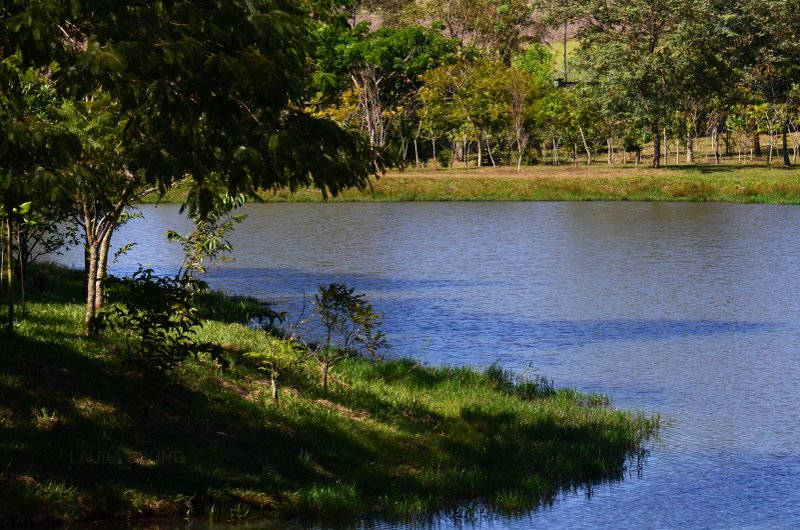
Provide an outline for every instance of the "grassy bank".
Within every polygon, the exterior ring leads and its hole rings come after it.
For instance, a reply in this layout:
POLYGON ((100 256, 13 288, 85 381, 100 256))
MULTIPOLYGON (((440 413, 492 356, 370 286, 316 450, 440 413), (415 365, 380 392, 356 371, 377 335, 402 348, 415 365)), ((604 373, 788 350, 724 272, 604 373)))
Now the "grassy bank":
POLYGON ((609 408, 606 398, 553 389, 543 381, 522 382, 498 369, 479 370, 427 366, 408 360, 374 363, 354 359, 336 367, 333 388, 323 394, 314 365, 301 366, 285 378, 280 405, 272 405, 268 385, 242 354, 259 346, 265 335, 239 325, 208 320, 200 337, 224 345, 228 368, 204 357, 184 363, 174 375, 158 383, 155 404, 145 412, 140 401, 140 381, 115 346, 113 335, 90 341, 80 337, 80 278, 70 271, 48 269, 50 290, 36 292, 15 339, 0 339, 0 526, 85 520, 197 516, 221 521, 256 515, 282 519, 346 520, 364 514, 407 519, 478 500, 501 512, 524 510, 553 498, 561 489, 622 478, 632 458, 642 455, 642 443, 656 431, 657 420, 609 408))
MULTIPOLYGON (((519 173, 513 168, 453 168, 435 171, 429 169, 392 172, 372 183, 372 188, 363 192, 348 190, 332 200, 339 201, 569 201, 612 200, 647 201, 695 201, 795 204, 800 203, 800 171, 774 166, 707 165, 671 166, 658 170, 647 168, 635 168, 631 165, 610 167, 596 163, 592 166, 538 166, 525 168, 519 173)), ((261 194, 263 200, 273 202, 316 202, 324 200, 317 190, 301 189, 294 193, 285 191, 261 194)), ((186 195, 184 187, 177 186, 164 197, 162 202, 182 202, 186 195)))

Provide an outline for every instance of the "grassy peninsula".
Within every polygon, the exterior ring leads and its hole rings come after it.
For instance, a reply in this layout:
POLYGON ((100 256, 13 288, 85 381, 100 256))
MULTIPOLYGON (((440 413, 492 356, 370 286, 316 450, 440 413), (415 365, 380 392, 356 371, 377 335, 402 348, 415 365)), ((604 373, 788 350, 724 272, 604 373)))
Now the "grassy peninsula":
MULTIPOLYGON (((410 360, 375 362, 357 359, 337 365, 329 392, 321 391, 315 365, 301 365, 284 377, 280 404, 271 404, 269 385, 242 353, 257 348, 266 335, 234 323, 208 319, 199 338, 223 345, 227 368, 205 356, 187 361, 158 384, 152 406, 145 411, 140 400, 140 381, 109 334, 90 341, 80 335, 82 289, 80 273, 50 267, 43 269, 14 339, 0 339, 0 463, 0 527, 92 520, 200 517, 217 521, 257 516, 278 519, 345 520, 365 514, 404 520, 477 500, 501 512, 524 510, 553 498, 562 488, 620 479, 658 428, 658 419, 612 409, 606 398, 553 387, 544 380, 523 381, 495 367, 487 370, 425 366, 410 360)), ((219 299, 214 314, 231 316, 218 308, 237 301, 219 299)))
MULTIPOLYGON (((520 173, 514 167, 492 168, 459 167, 434 170, 429 168, 390 172, 372 182, 372 188, 365 191, 346 190, 336 197, 327 200, 350 202, 376 201, 596 201, 600 200, 721 202, 752 203, 800 204, 800 171, 777 166, 728 164, 722 165, 705 164, 668 166, 658 170, 645 167, 635 168, 632 164, 611 166, 596 163, 591 166, 582 165, 542 166, 523 167, 520 173)), ((325 200, 320 191, 308 188, 291 192, 261 193, 261 199, 268 202, 320 202, 325 200)), ((179 184, 160 200, 166 202, 182 202, 186 196, 186 185, 179 184)), ((159 199, 152 195, 147 202, 154 202, 159 199)))

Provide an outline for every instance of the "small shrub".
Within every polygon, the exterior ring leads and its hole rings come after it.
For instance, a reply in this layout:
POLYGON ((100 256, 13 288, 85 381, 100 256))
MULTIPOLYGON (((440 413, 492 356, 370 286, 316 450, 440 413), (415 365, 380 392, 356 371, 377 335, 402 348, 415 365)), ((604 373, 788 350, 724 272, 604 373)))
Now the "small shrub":
POLYGON ((178 278, 156 276, 151 269, 144 269, 140 267, 130 278, 114 279, 110 287, 116 299, 125 301, 112 304, 98 315, 97 324, 100 328, 113 329, 122 340, 123 348, 142 374, 162 373, 173 368, 190 355, 205 350, 192 340, 201 321, 192 303, 192 291, 197 288, 197 281, 189 283, 178 278))
POLYGON ((438 163, 441 167, 448 168, 451 164, 453 155, 452 150, 444 149, 437 152, 436 157, 438 163))
POLYGON ((293 338, 280 338, 269 336, 269 346, 261 351, 247 352, 245 356, 255 361, 259 369, 263 371, 269 376, 272 390, 272 400, 274 404, 278 405, 278 379, 287 371, 296 366, 305 362, 309 354, 309 350, 293 338))
POLYGON ((319 362, 322 373, 321 381, 323 390, 327 390, 328 374, 330 368, 347 358, 357 355, 367 355, 374 359, 379 359, 378 351, 389 346, 380 330, 382 314, 375 312, 371 304, 366 301, 364 294, 354 295, 354 289, 341 284, 332 283, 327 286, 320 286, 319 291, 315 296, 314 304, 316 308, 325 332, 324 341, 311 352, 319 362))

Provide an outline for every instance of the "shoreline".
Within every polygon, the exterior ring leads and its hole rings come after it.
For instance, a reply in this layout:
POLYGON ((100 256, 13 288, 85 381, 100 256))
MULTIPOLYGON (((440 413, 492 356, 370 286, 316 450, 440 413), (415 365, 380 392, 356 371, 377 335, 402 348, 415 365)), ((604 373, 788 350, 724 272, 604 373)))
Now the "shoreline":
POLYGON ((187 360, 158 386, 158 397, 145 414, 138 399, 141 382, 118 351, 113 335, 90 341, 77 335, 81 320, 80 273, 55 267, 44 267, 54 289, 30 294, 28 318, 20 322, 16 339, 0 339, 6 365, 0 376, 0 459, 10 464, 0 471, 0 526, 148 519, 176 521, 188 516, 214 521, 239 521, 255 517, 279 522, 297 519, 326 523, 372 517, 403 522, 480 502, 497 514, 523 513, 551 501, 562 491, 621 479, 645 455, 659 428, 659 417, 611 408, 609 398, 558 387, 541 378, 525 379, 497 367, 481 368, 430 366, 402 358, 379 362, 355 358, 336 366, 330 391, 320 390, 318 365, 303 365, 282 376, 280 405, 271 404, 269 384, 243 353, 264 348, 265 334, 231 322, 243 299, 223 296, 215 302, 216 320, 207 320, 196 338, 222 346, 227 367, 207 356, 187 360))
MULTIPOLYGON (((631 165, 610 167, 597 164, 590 166, 540 166, 526 167, 519 173, 513 168, 459 168, 394 171, 371 181, 371 188, 363 191, 345 190, 336 197, 324 198, 320 192, 312 189, 300 189, 293 193, 283 190, 259 193, 259 200, 266 202, 344 202, 469 201, 601 201, 718 202, 780 204, 800 204, 800 171, 776 166, 703 165, 669 166, 656 170, 649 168, 635 168, 631 165)), ((142 202, 182 203, 187 195, 186 183, 182 183, 170 190, 161 199, 155 195, 148 196, 142 202)))

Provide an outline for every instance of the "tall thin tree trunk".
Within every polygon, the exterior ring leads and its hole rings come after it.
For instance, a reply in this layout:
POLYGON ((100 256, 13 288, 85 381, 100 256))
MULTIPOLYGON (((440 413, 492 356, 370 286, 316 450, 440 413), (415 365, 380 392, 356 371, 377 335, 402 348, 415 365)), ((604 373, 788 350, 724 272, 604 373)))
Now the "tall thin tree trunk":
POLYGON ((436 146, 436 142, 435 139, 432 139, 432 150, 433 156, 432 158, 433 170, 436 171, 437 167, 436 146))
POLYGON ((104 285, 107 274, 108 257, 110 246, 110 241, 113 233, 113 229, 109 229, 107 233, 102 238, 99 249, 97 271, 95 294, 95 311, 99 310, 104 305, 104 285))
POLYGON ((18 230, 18 238, 17 242, 18 256, 18 267, 20 291, 20 298, 22 318, 25 319, 27 315, 26 294, 25 288, 26 264, 27 259, 25 249, 27 249, 27 239, 23 233, 23 231, 18 230))
POLYGON ((612 165, 614 161, 613 156, 613 140, 611 137, 607 138, 608 158, 608 165, 612 165))
POLYGON ((579 127, 579 129, 583 143, 587 156, 587 165, 591 166, 592 162, 592 155, 591 150, 585 137, 584 131, 583 131, 582 127, 579 127))
POLYGON ((272 401, 274 405, 279 405, 279 395, 278 390, 277 381, 274 375, 271 375, 270 377, 272 396, 272 401))
POLYGON ((5 246, 5 250, 7 258, 6 263, 6 273, 8 304, 8 310, 7 333, 8 337, 13 337, 14 333, 14 321, 15 317, 14 312, 13 272, 13 262, 12 258, 13 252, 13 239, 12 235, 13 225, 13 214, 12 216, 13 207, 10 200, 6 200, 6 223, 5 246))
POLYGON ((693 138, 691 132, 692 131, 688 131, 686 137, 686 163, 694 163, 694 151, 693 138))
POLYGON ((327 392, 328 388, 328 382, 329 364, 326 362, 322 362, 321 365, 322 379, 321 377, 322 385, 323 392, 327 392))
POLYGON ((773 151, 774 133, 772 129, 773 128, 770 128, 769 133, 769 142, 768 157, 767 164, 771 166, 771 163, 773 155, 773 151))
POLYGON ((487 153, 489 157, 492 167, 496 167, 496 163, 491 149, 491 142, 487 140, 487 153))
POLYGON ((721 158, 719 150, 719 130, 718 123, 715 123, 712 130, 712 147, 714 155, 715 164, 721 164, 721 158))
POLYGON ((416 137, 413 142, 414 147, 415 161, 415 168, 419 170, 420 164, 418 145, 418 142, 416 137))
POLYGON ((756 157, 761 157, 763 153, 762 154, 762 149, 760 139, 760 134, 756 133, 753 138, 753 147, 754 153, 756 157))
POLYGON ((661 162, 660 158, 661 156, 661 141, 660 134, 661 132, 657 121, 654 123, 652 128, 654 145, 653 150, 653 155, 652 168, 660 168, 661 162))
POLYGON ((482 139, 480 135, 478 135, 477 140, 477 167, 482 167, 483 158, 482 139))
POLYGON ((783 158, 785 167, 791 167, 791 161, 789 156, 788 143, 788 119, 784 119, 782 134, 782 138, 783 158))
POLYGON ((87 272, 87 295, 85 313, 85 333, 87 336, 91 335, 91 326, 94 320, 96 313, 96 295, 98 270, 98 256, 99 246, 96 241, 89 241, 87 246, 89 257, 88 264, 89 268, 87 272))

